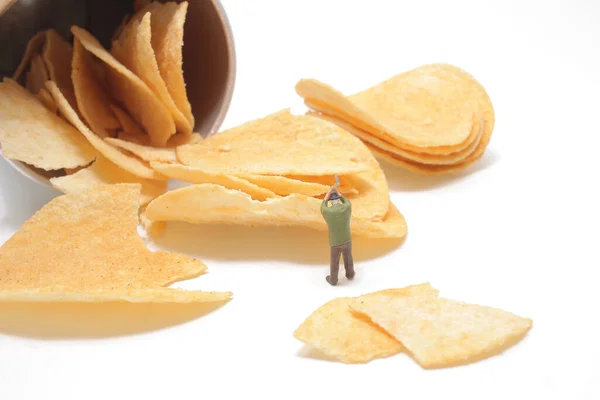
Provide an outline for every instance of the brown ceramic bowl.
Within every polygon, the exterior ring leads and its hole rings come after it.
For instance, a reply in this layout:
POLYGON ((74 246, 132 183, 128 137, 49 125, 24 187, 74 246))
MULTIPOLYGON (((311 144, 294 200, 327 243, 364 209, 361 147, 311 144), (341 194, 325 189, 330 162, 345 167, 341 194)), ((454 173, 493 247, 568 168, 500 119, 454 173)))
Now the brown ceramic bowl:
MULTIPOLYGON (((184 35, 183 58, 183 66, 188 98, 191 104, 196 123, 193 131, 209 136, 218 131, 227 113, 234 90, 236 71, 235 50, 232 31, 225 12, 219 0, 189 0, 184 35)), ((28 41, 37 31, 52 28, 68 39, 73 39, 69 27, 76 25, 89 30, 106 48, 110 48, 110 40, 113 33, 125 15, 133 12, 134 0, 0 0, 0 37, 12 39, 0 41, 0 76, 11 76, 19 63, 28 41)), ((28 177, 38 182, 49 185, 47 177, 19 162, 7 160, 14 167, 28 177)))

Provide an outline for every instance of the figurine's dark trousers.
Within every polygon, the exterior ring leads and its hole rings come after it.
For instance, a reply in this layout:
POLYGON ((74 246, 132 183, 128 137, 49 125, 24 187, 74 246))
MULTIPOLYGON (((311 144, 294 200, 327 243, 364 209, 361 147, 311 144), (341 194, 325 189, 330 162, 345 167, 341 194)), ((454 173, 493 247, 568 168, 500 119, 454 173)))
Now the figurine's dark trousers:
POLYGON ((353 279, 355 274, 352 253, 352 243, 351 241, 344 244, 336 246, 331 246, 330 267, 330 275, 326 278, 328 282, 332 285, 336 285, 338 280, 340 256, 343 255, 345 272, 348 279, 353 279))

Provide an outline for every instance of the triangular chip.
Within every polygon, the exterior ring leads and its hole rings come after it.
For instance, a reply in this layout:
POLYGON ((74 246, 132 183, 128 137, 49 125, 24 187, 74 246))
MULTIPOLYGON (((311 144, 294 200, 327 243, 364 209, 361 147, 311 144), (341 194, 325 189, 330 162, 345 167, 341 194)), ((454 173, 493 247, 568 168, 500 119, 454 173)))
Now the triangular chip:
POLYGON ((157 179, 161 180, 167 178, 157 172, 142 161, 132 156, 127 155, 115 148, 93 133, 80 119, 76 112, 75 112, 54 82, 48 80, 46 87, 57 103, 60 113, 74 126, 80 131, 94 148, 109 160, 121 168, 136 176, 147 179, 157 179))
POLYGON ((190 183, 203 184, 215 184, 225 188, 239 190, 249 195, 252 199, 259 200, 264 200, 278 197, 274 192, 265 188, 261 187, 246 180, 235 176, 229 175, 208 173, 198 169, 175 163, 168 163, 152 162, 151 166, 160 173, 171 178, 190 183))
POLYGON ((107 66, 106 72, 115 96, 126 105, 127 109, 146 131, 150 137, 153 145, 164 146, 176 130, 174 122, 172 117, 166 108, 143 81, 112 56, 90 33, 79 27, 73 26, 71 30, 75 36, 88 51, 103 61, 107 66))
POLYGON ((144 205, 160 195, 166 192, 168 184, 167 180, 152 180, 141 178, 122 169, 102 156, 100 154, 91 166, 67 175, 50 179, 50 183, 56 188, 65 193, 69 193, 89 190, 98 185, 121 183, 139 183, 141 187, 140 205, 144 205))
POLYGON ((87 165, 95 158, 96 152, 81 133, 46 107, 40 100, 12 80, 5 78, 0 87, 0 141, 3 156, 9 159, 17 160, 44 170, 56 170, 87 165))
MULTIPOLYGON (((366 363, 377 358, 388 357, 404 350, 402 344, 380 328, 367 320, 352 312, 348 305, 351 300, 356 298, 343 297, 331 300, 316 310, 294 331, 293 336, 300 341, 318 350, 322 353, 347 364, 366 363)), ((356 299, 366 299, 384 293, 392 297, 423 295, 437 296, 438 292, 428 284, 420 284, 397 289, 389 289, 363 295, 356 299)))
POLYGON ((183 60, 184 26, 189 2, 184 1, 178 4, 174 2, 167 2, 162 4, 158 2, 151 2, 142 12, 151 11, 152 46, 155 54, 158 67, 171 97, 179 109, 189 122, 189 126, 193 129, 196 124, 192 112, 191 105, 188 101, 183 71, 183 60))
POLYGON ((393 145, 412 151, 441 147, 449 147, 457 151, 469 145, 473 115, 480 112, 476 99, 472 94, 472 90, 465 90, 463 73, 458 74, 455 68, 448 68, 443 63, 420 67, 393 77, 373 87, 350 96, 346 96, 329 86, 315 80, 301 80, 296 87, 297 93, 310 103, 331 109, 344 115, 348 122, 354 125, 358 122, 368 131, 393 145))
POLYGON ((469 304, 447 299, 428 296, 402 297, 393 297, 387 294, 381 294, 365 299, 357 299, 350 302, 350 307, 356 312, 362 314, 401 342, 421 365, 426 368, 435 368, 453 366, 473 362, 494 355, 515 343, 531 328, 533 321, 502 310, 485 306, 469 304))
POLYGON ((213 136, 197 144, 181 146, 177 152, 178 159, 184 164, 211 172, 237 175, 244 174, 282 175, 290 174, 305 175, 345 175, 369 170, 372 157, 359 140, 335 125, 316 117, 292 115, 287 109, 260 119, 251 121, 213 136))
MULTIPOLYGON (((183 221, 193 223, 224 224, 238 224, 250 226, 274 226, 303 227, 323 231, 328 229, 320 211, 322 200, 312 197, 296 194, 284 197, 268 199, 264 201, 253 200, 251 196, 238 190, 232 190, 216 184, 200 184, 169 191, 151 202, 147 207, 147 218, 159 221, 183 221)), ((351 230, 353 235, 375 238, 403 238, 407 230, 405 219, 391 202, 389 205, 389 210, 381 222, 357 217, 353 214, 351 221, 351 230)))
POLYGON ((118 120, 112 112, 110 108, 111 102, 109 95, 95 74, 93 65, 94 61, 91 54, 83 47, 78 39, 74 37, 74 45, 72 63, 72 80, 78 109, 92 131, 101 137, 108 137, 110 130, 117 129, 120 125, 118 120))
POLYGON ((0 249, 0 301, 113 301, 118 300, 140 302, 167 301, 171 302, 208 301, 220 301, 229 298, 232 293, 186 292, 164 289, 172 283, 200 275, 206 271, 206 266, 199 260, 182 255, 162 251, 152 252, 148 250, 137 233, 140 186, 134 183, 96 186, 91 190, 63 195, 53 199, 24 224, 0 249))
POLYGON ((113 42, 111 50, 112 55, 125 66, 145 82, 149 87, 168 109, 172 116, 178 132, 189 134, 192 130, 190 123, 179 109, 173 100, 161 75, 152 45, 151 38, 151 16, 149 12, 136 14, 123 29, 118 38, 113 42))

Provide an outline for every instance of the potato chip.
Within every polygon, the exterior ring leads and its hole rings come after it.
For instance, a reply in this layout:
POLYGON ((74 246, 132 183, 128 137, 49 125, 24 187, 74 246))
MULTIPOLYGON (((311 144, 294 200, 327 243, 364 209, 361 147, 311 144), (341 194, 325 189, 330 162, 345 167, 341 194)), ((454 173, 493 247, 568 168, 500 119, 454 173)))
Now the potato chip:
POLYGON ((318 116, 339 126, 360 139, 364 142, 372 147, 376 147, 401 159, 405 159, 410 162, 432 165, 450 165, 458 163, 468 157, 477 147, 480 142, 482 136, 480 126, 477 122, 477 118, 474 117, 472 128, 472 134, 477 137, 464 149, 446 155, 422 153, 414 152, 396 147, 380 139, 375 136, 340 119, 331 116, 313 112, 307 114, 318 116))
POLYGON ((48 203, 22 226, 0 249, 0 300, 36 302, 41 301, 114 301, 153 302, 157 301, 186 302, 222 301, 230 297, 232 293, 188 292, 165 288, 175 282, 198 276, 206 272, 206 266, 199 260, 182 255, 162 251, 152 252, 147 249, 137 232, 140 185, 136 184, 99 185, 91 190, 59 196, 48 203))
POLYGON ((45 42, 45 38, 47 31, 45 30, 36 33, 29 41, 22 59, 19 65, 15 71, 12 77, 13 81, 19 81, 22 75, 30 64, 32 57, 37 54, 40 54, 45 42))
MULTIPOLYGON (((145 136, 147 137, 142 129, 132 117, 125 111, 121 108, 111 103, 110 108, 118 120, 121 127, 122 131, 129 135, 145 136)), ((149 137, 148 140, 149 143, 149 137)))
POLYGON ((75 111, 71 108, 69 103, 54 82, 48 80, 46 87, 54 98, 58 106, 59 110, 70 123, 78 129, 95 149, 109 160, 121 168, 136 176, 147 179, 155 179, 162 180, 167 178, 157 172, 149 166, 137 158, 125 154, 113 147, 88 129, 86 125, 82 122, 75 111))
POLYGON ((45 105, 48 110, 55 114, 57 114, 58 111, 56 103, 48 91, 43 87, 39 90, 39 91, 37 95, 38 99, 45 105))
POLYGON ((331 87, 315 80, 301 80, 296 87, 298 94, 312 102, 327 106, 364 123, 370 127, 369 132, 394 145, 408 149, 448 146, 452 147, 464 145, 469 137, 473 115, 478 113, 477 103, 468 91, 464 90, 461 79, 455 72, 443 64, 423 66, 395 76, 371 88, 347 97, 331 87))
POLYGON ((451 300, 429 296, 393 297, 387 294, 381 294, 365 299, 355 299, 348 304, 356 312, 364 315, 403 344, 423 367, 428 368, 446 367, 473 362, 493 355, 515 343, 532 327, 532 321, 502 310, 485 306, 468 304, 451 300))
POLYGON ((152 46, 155 54, 158 67, 171 97, 179 109, 189 122, 189 126, 193 129, 195 125, 194 117, 192 113, 191 105, 188 100, 183 71, 183 58, 184 26, 189 2, 184 1, 178 4, 174 2, 169 2, 162 4, 158 2, 153 2, 140 12, 151 11, 151 28, 152 46))
POLYGON ((44 63, 41 56, 39 54, 33 56, 31 64, 30 69, 26 74, 26 87, 32 94, 37 94, 44 84, 49 78, 48 72, 44 63))
MULTIPOLYGON (((467 157, 458 163, 449 165, 426 165, 417 163, 403 159, 394 154, 385 151, 377 147, 366 144, 369 149, 379 158, 386 161, 391 164, 399 166, 411 171, 428 175, 445 174, 461 171, 478 161, 483 155, 490 136, 484 134, 475 150, 467 157)), ((486 125, 484 121, 480 121, 479 128, 484 131, 486 125)))
POLYGON ((206 173, 202 170, 175 163, 168 163, 152 162, 151 166, 160 173, 171 178, 190 183, 201 184, 213 184, 230 189, 238 190, 250 195, 252 199, 261 200, 279 197, 272 191, 252 183, 244 179, 230 175, 206 173))
MULTIPOLYGON (((297 194, 276 198, 271 198, 264 201, 253 200, 250 195, 238 190, 232 190, 216 184, 200 184, 169 191, 152 201, 147 207, 147 218, 159 221, 183 221, 193 223, 239 224, 249 226, 276 226, 303 227, 323 231, 328 229, 320 211, 322 200, 315 198, 297 194)), ((360 218, 353 213, 351 221, 351 230, 353 235, 376 238, 403 238, 407 230, 405 219, 392 203, 389 203, 389 211, 381 222, 360 218)))
POLYGON ((150 137, 153 145, 158 146, 164 146, 176 130, 173 119, 166 108, 142 80, 119 62, 86 30, 73 26, 71 30, 75 36, 88 51, 103 61, 110 68, 106 68, 107 76, 115 96, 126 105, 127 109, 146 131, 150 137))
POLYGON ((244 175, 243 178, 248 181, 259 186, 270 190, 279 195, 285 196, 295 193, 302 194, 308 196, 318 196, 327 193, 331 186, 322 185, 322 184, 311 182, 307 182, 282 176, 260 175, 244 175))
POLYGON ((301 175, 342 175, 369 170, 372 156, 358 139, 335 125, 312 116, 294 116, 287 109, 260 119, 248 122, 240 126, 220 133, 196 144, 182 146, 177 149, 178 159, 184 164, 201 169, 207 172, 238 175, 243 174, 278 175, 296 174, 301 175))
POLYGON ((160 195, 166 192, 168 183, 166 180, 152 180, 141 178, 122 169, 102 156, 100 154, 91 166, 67 175, 50 179, 50 183, 59 190, 65 193, 70 193, 89 190, 98 185, 121 183, 137 183, 141 184, 141 193, 140 204, 144 205, 160 195))
POLYGON ((77 104, 80 112, 83 118, 94 133, 103 138, 109 136, 109 130, 116 129, 120 126, 119 121, 112 112, 110 108, 111 102, 109 95, 101 84, 98 77, 95 75, 93 65, 94 61, 91 54, 85 49, 77 38, 74 38, 73 54, 72 61, 72 80, 77 104))
POLYGON ((73 46, 55 31, 52 29, 47 31, 45 39, 45 45, 42 54, 44 62, 48 70, 49 78, 54 81, 61 90, 72 92, 73 88, 71 77, 71 61, 73 57, 73 46))
POLYGON ((0 140, 3 156, 9 159, 20 161, 43 170, 58 170, 64 168, 73 168, 89 164, 96 156, 95 150, 80 133, 68 123, 46 108, 40 100, 10 79, 6 78, 0 85, 0 140))
POLYGON ((148 12, 143 14, 136 14, 128 23, 124 28, 117 40, 113 42, 111 50, 112 55, 120 62, 145 82, 148 86, 162 102, 167 108, 171 114, 178 132, 191 134, 192 128, 189 122, 174 102, 160 73, 159 69, 151 41, 151 14, 148 12))
POLYGON ((177 134, 171 137, 166 147, 157 148, 150 145, 144 136, 140 137, 136 135, 132 136, 130 135, 122 134, 117 138, 110 138, 104 139, 110 144, 127 151, 148 162, 153 162, 151 161, 178 163, 176 152, 176 147, 196 139, 199 134, 177 134))
MULTIPOLYGON (((327 355, 347 364, 366 363, 378 358, 384 358, 398 353, 405 350, 401 343, 377 326, 353 312, 348 305, 353 298, 344 297, 334 299, 321 306, 304 321, 292 334, 295 338, 327 355)), ((392 298, 397 297, 423 295, 437 296, 438 291, 426 283, 397 289, 389 289, 363 295, 356 299, 366 299, 384 293, 392 298)))

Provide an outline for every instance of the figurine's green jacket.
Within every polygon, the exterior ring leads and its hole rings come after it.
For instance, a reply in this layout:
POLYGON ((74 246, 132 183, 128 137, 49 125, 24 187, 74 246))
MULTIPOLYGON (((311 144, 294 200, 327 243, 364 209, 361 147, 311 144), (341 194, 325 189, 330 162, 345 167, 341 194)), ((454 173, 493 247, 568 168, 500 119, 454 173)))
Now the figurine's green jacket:
POLYGON ((329 240, 330 246, 338 246, 350 242, 351 240, 350 222, 351 218, 351 203, 345 197, 341 196, 340 199, 341 203, 335 204, 328 208, 326 199, 323 201, 321 207, 321 212, 329 228, 329 240))

